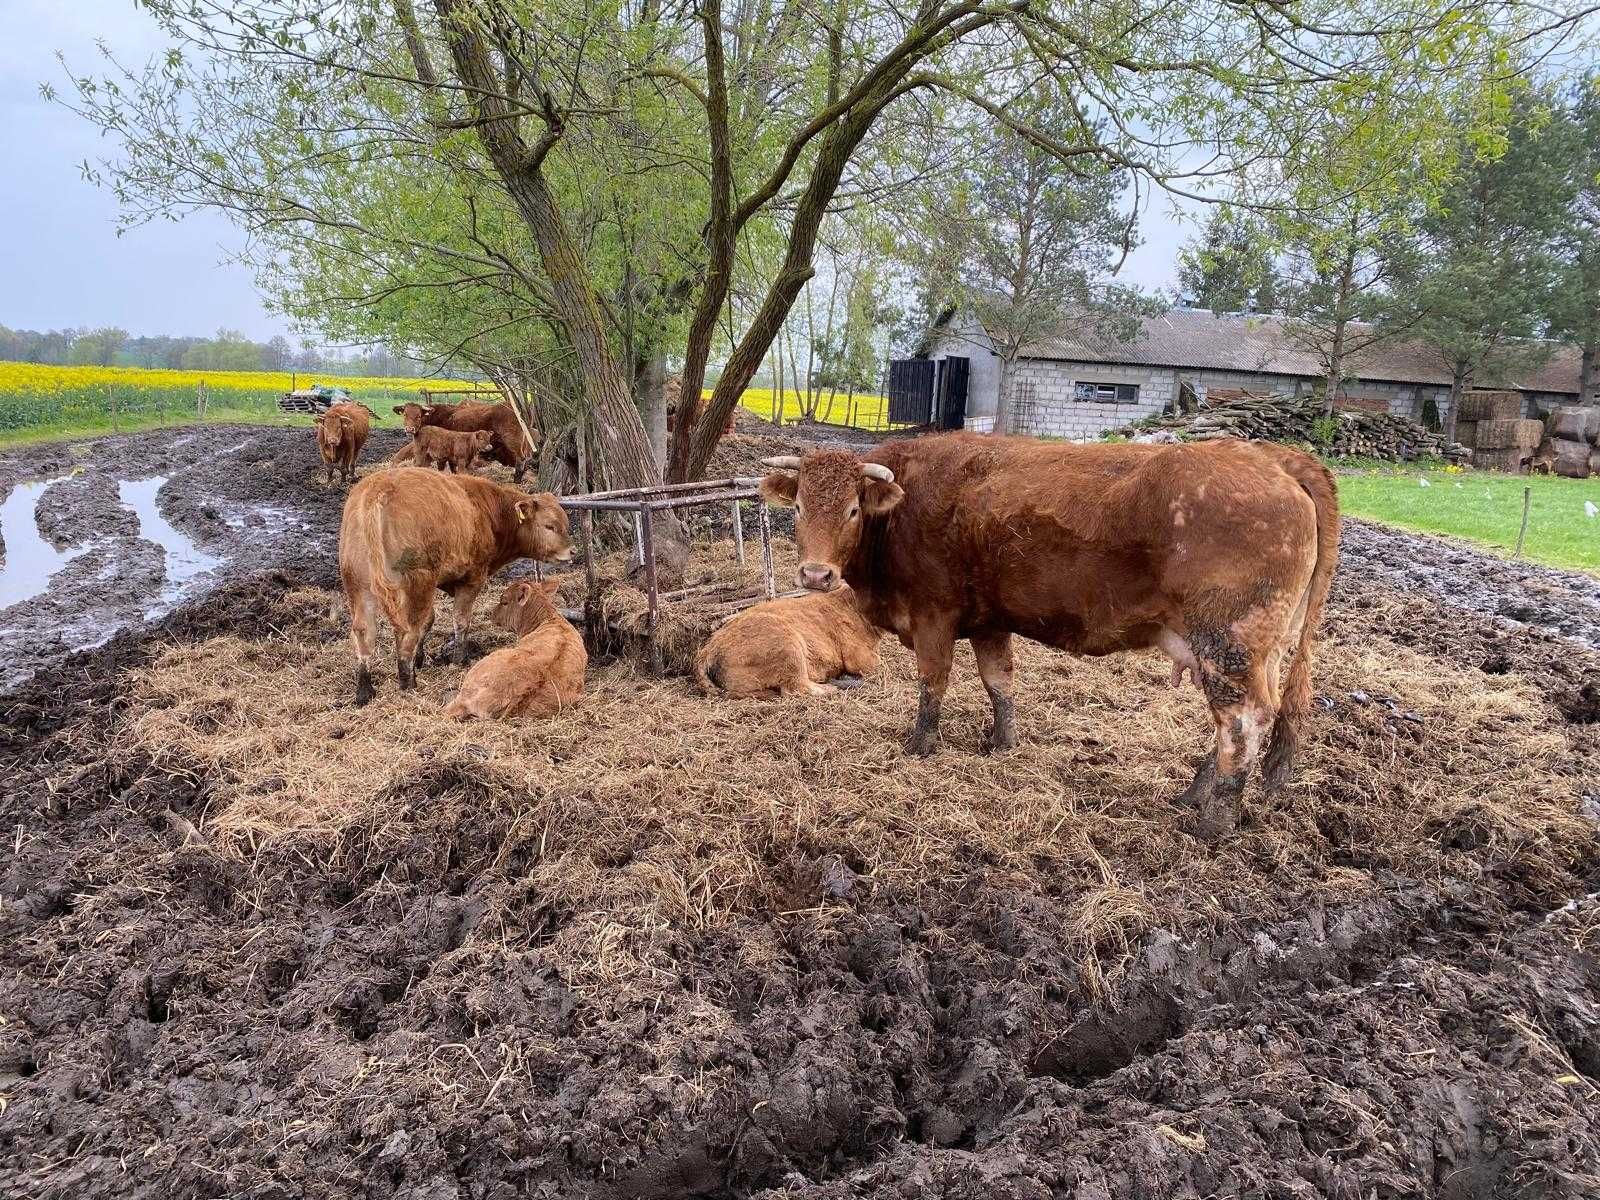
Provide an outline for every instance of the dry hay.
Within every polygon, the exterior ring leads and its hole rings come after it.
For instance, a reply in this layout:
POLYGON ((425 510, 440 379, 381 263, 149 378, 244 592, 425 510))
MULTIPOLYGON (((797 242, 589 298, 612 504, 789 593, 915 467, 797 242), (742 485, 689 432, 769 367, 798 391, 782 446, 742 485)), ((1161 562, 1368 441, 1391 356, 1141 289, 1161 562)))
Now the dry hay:
MULTIPOLYGON (((672 580, 672 587, 718 586, 718 592, 664 602, 658 608, 657 638, 666 671, 682 675, 690 670, 695 652, 711 633, 736 611, 725 603, 733 595, 757 596, 762 588, 760 537, 753 532, 745 541, 746 562, 739 564, 732 540, 693 544, 682 581, 672 580)), ((646 662, 645 641, 648 625, 648 599, 642 576, 630 552, 617 552, 596 562, 600 585, 599 615, 612 641, 608 646, 646 662)), ((794 545, 788 539, 772 538, 775 590, 780 594, 790 588, 798 565, 794 545)), ((563 576, 560 594, 562 606, 582 611, 588 586, 582 571, 563 576)), ((665 580, 658 585, 660 591, 671 590, 665 580)))
POLYGON ((134 677, 123 744, 175 772, 202 767, 212 780, 211 801, 196 825, 218 852, 266 864, 287 859, 394 879, 460 862, 507 873, 548 915, 541 943, 576 987, 651 980, 670 966, 669 943, 758 914, 772 921, 803 910, 818 929, 865 888, 912 896, 919 888, 978 888, 1056 915, 1058 942, 1095 992, 1112 985, 1144 932, 1164 926, 1185 936, 1361 898, 1387 870, 1423 880, 1496 872, 1538 903, 1566 896, 1574 864, 1594 854, 1594 832, 1574 810, 1579 781, 1568 740, 1533 687, 1517 675, 1492 676, 1402 648, 1382 635, 1391 614, 1379 608, 1320 652, 1318 694, 1297 783, 1272 801, 1247 793, 1249 828, 1215 849, 1177 832, 1184 814, 1173 802, 1209 739, 1209 719, 1197 691, 1170 689, 1166 660, 1142 654, 1083 661, 1021 641, 1018 647, 1019 750, 990 758, 976 752, 989 707, 965 645, 958 655, 939 754, 908 760, 898 746, 917 706, 914 660, 889 638, 880 675, 866 687, 817 700, 702 700, 685 681, 653 679, 625 661, 591 668, 588 693, 570 712, 546 721, 450 724, 439 713, 459 682, 459 668, 429 665, 416 692, 400 693, 386 674, 372 706, 350 708, 351 656, 330 594, 300 591, 286 598, 285 632, 255 640, 229 636, 171 649, 134 677))

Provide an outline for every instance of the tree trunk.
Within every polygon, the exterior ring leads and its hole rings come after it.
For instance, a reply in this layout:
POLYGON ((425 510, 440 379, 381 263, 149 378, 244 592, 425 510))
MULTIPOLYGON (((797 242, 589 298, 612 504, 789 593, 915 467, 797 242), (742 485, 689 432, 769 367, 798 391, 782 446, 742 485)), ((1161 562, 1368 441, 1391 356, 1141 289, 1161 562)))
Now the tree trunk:
POLYGON ((1581 350, 1578 399, 1580 405, 1600 405, 1600 342, 1591 342, 1584 345, 1581 350))
POLYGON ((1010 391, 1014 382, 1015 368, 1015 357, 1003 352, 1000 357, 1000 366, 994 425, 993 432, 998 435, 1006 435, 1012 433, 1014 424, 1013 401, 1010 391))
POLYGON ((573 236, 541 169, 542 156, 560 135, 559 118, 547 113, 547 131, 537 150, 529 147, 504 96, 488 51, 457 0, 433 0, 456 68, 479 120, 477 134, 531 233, 551 287, 552 304, 572 349, 587 408, 593 414, 606 483, 611 487, 642 487, 660 483, 662 477, 623 372, 609 345, 598 300, 573 236))
POLYGON ((666 358, 664 351, 658 351, 635 361, 634 395, 658 469, 665 470, 667 446, 666 398, 665 394, 666 358))
POLYGON ((1454 366, 1449 400, 1449 409, 1444 422, 1444 436, 1448 442, 1455 442, 1458 416, 1461 400, 1470 385, 1470 373, 1465 364, 1459 362, 1454 366))

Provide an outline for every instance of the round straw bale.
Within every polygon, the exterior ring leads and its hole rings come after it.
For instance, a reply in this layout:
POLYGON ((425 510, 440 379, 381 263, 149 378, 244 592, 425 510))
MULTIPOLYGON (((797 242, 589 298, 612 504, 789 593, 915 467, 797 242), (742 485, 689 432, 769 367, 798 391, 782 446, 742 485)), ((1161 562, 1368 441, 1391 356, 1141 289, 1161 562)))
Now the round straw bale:
POLYGON ((1586 478, 1590 473, 1591 449, 1586 442, 1563 439, 1555 439, 1553 444, 1555 452, 1554 469, 1556 474, 1571 478, 1586 478))

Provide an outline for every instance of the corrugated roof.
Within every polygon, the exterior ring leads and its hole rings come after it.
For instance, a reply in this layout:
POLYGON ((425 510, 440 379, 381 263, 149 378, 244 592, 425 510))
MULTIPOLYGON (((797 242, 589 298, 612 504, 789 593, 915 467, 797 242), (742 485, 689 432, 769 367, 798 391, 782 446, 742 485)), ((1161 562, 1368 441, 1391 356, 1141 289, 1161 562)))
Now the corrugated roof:
MULTIPOLYGON (((1129 342, 1098 338, 1090 331, 1043 339, 1024 348, 1022 357, 1247 372, 1316 378, 1322 374, 1315 356, 1288 343, 1280 317, 1255 314, 1216 314, 1204 309, 1176 308, 1143 321, 1143 336, 1129 342)), ((1437 352, 1422 342, 1406 340, 1383 343, 1352 356, 1348 370, 1358 380, 1450 385, 1451 373, 1437 352)), ((1576 347, 1562 345, 1541 366, 1512 370, 1510 380, 1494 382, 1524 390, 1574 393, 1578 391, 1579 353, 1576 347)))

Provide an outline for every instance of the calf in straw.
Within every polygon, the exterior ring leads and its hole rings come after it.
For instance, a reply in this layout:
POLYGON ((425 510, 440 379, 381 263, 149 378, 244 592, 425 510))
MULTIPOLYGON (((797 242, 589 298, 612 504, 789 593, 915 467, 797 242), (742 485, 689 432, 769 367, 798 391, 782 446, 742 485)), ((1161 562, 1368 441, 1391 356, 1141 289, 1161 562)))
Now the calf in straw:
POLYGON ((571 705, 583 693, 588 656, 580 633, 557 610, 552 600, 560 583, 554 579, 540 583, 518 582, 506 587, 491 617, 494 624, 518 634, 517 644, 491 653, 470 668, 457 695, 445 709, 445 715, 456 720, 551 716, 571 705))

